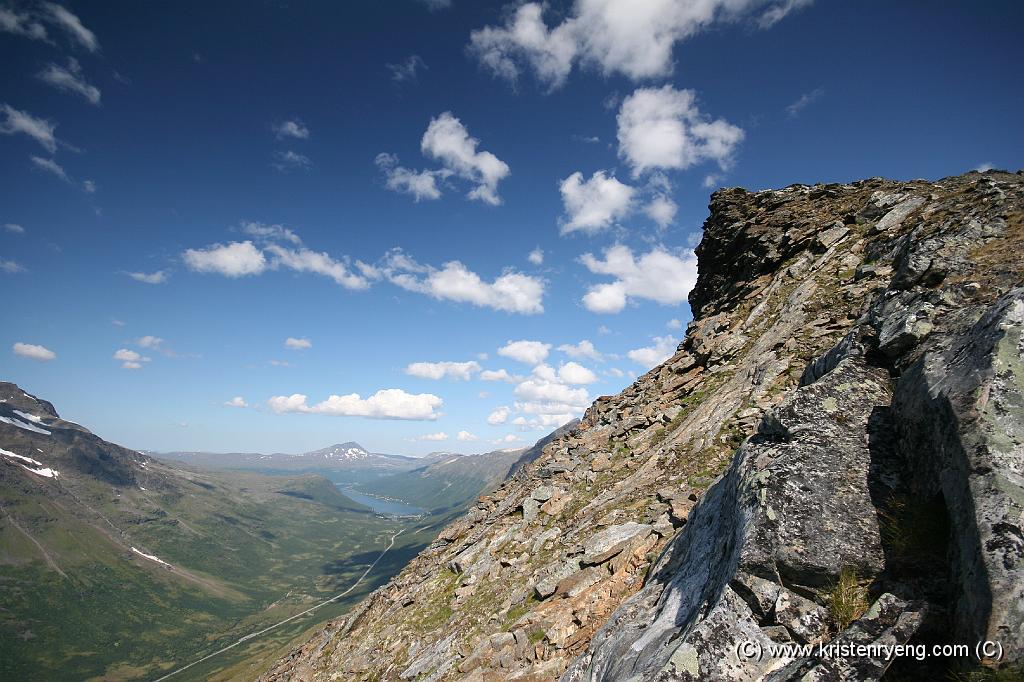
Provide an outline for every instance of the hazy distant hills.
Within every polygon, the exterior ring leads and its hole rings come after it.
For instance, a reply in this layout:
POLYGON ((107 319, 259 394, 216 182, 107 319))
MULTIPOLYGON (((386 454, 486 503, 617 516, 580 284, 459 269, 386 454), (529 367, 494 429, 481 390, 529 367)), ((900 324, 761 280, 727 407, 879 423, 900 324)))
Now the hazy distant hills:
POLYGON ((377 470, 380 474, 412 469, 423 465, 423 459, 399 455, 371 453, 356 442, 345 442, 309 452, 297 454, 275 453, 270 454, 248 453, 172 452, 150 452, 146 453, 159 458, 176 460, 197 466, 219 469, 268 469, 297 471, 319 469, 348 470, 377 470))
MULTIPOLYGON (((38 680, 125 679, 152 678, 159 671, 235 640, 265 624, 279 620, 332 596, 355 580, 388 543, 391 535, 410 524, 382 517, 345 496, 326 477, 297 471, 306 466, 375 466, 388 473, 410 467, 409 458, 370 454, 353 442, 294 457, 296 471, 273 476, 251 471, 213 470, 157 459, 103 440, 84 427, 61 419, 51 403, 25 393, 17 385, 0 381, 0 679, 38 680)), ((407 558, 430 540, 438 529, 421 524, 403 536, 370 578, 350 595, 355 600, 402 567, 407 558)), ((259 656, 258 646, 280 646, 311 623, 307 619, 237 651, 259 656)), ((317 612, 325 618, 342 613, 350 599, 317 612)), ((242 463, 253 455, 230 455, 242 463)), ((271 457, 284 463, 289 455, 271 457)), ((230 656, 215 663, 229 665, 230 656)))

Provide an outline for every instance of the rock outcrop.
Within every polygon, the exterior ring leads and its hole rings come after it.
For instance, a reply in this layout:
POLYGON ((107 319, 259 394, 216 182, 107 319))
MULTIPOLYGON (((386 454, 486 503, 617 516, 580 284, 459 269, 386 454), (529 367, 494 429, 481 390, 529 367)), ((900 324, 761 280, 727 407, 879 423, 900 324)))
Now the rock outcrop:
POLYGON ((597 399, 577 427, 551 440, 538 456, 448 528, 395 579, 276 665, 264 679, 511 680, 876 680, 886 673, 940 674, 952 670, 1024 664, 1024 200, 1024 175, 996 171, 929 182, 872 179, 847 185, 792 186, 778 191, 723 190, 714 194, 698 254, 699 279, 690 297, 694 318, 676 354, 616 396, 597 399), (918 659, 873 655, 846 658, 831 653, 837 645, 969 644, 969 656, 918 659), (1001 645, 979 662, 974 643, 989 640, 1001 645), (786 642, 811 648, 775 650, 786 642))

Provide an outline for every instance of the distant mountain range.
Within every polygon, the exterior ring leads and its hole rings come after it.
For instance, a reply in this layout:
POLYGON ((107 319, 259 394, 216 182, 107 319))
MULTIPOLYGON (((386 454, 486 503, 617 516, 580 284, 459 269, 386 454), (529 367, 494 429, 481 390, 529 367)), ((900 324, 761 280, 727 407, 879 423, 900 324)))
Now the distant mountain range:
POLYGON ((218 453, 187 451, 165 452, 146 451, 149 455, 164 459, 171 459, 206 468, 223 469, 271 469, 296 471, 318 469, 356 470, 365 469, 378 470, 382 473, 409 470, 422 465, 425 460, 421 458, 381 453, 372 453, 357 443, 352 441, 332 445, 314 451, 296 454, 280 453, 263 454, 259 453, 218 453))
MULTIPOLYGON (((195 652, 220 647, 275 619, 280 620, 338 592, 338 585, 350 585, 400 528, 407 529, 386 560, 350 598, 356 599, 403 566, 408 556, 433 538, 443 520, 414 529, 399 520, 383 518, 346 496, 324 476, 296 471, 274 476, 252 471, 219 471, 154 457, 103 440, 84 427, 61 418, 51 403, 27 393, 13 383, 0 382, 0 679, 57 680, 153 678, 168 663, 193 658, 195 652)), ((276 455, 273 460, 301 462, 296 469, 329 465, 380 466, 385 474, 423 463, 417 459, 371 454, 353 442, 298 456, 276 455)), ((322 609, 324 618, 343 612, 346 601, 322 609)), ((259 455, 232 455, 227 458, 243 463, 259 455)), ((309 624, 297 620, 290 637, 309 624)), ((285 628, 278 636, 285 642, 290 632, 285 628)), ((232 662, 229 657, 215 661, 218 666, 232 662)))

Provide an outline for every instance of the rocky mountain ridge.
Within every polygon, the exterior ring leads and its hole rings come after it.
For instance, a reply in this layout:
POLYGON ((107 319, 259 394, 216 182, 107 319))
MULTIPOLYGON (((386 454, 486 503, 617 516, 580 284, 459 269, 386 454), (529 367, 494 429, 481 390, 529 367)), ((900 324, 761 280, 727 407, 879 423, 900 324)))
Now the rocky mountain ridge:
POLYGON ((876 680, 887 674, 915 679, 972 670, 1018 669, 1024 658, 1024 296, 1024 175, 993 171, 929 181, 896 182, 881 179, 753 192, 733 188, 714 193, 698 249, 699 279, 689 298, 694 317, 676 354, 620 394, 597 399, 578 426, 554 438, 504 484, 445 530, 392 581, 273 667, 264 680, 876 680), (930 660, 764 653, 777 644, 969 644, 999 641, 1000 652, 930 660))

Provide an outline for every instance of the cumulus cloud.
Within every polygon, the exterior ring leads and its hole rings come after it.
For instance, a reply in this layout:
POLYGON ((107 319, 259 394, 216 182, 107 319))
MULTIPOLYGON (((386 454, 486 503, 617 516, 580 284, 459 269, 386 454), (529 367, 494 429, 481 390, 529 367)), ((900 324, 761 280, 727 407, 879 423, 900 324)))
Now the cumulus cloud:
POLYGON ((422 435, 416 438, 416 440, 421 441, 432 441, 436 442, 445 441, 449 439, 449 435, 444 432, 438 432, 434 433, 422 435))
POLYGON ((497 184, 511 173, 508 165, 490 152, 478 150, 479 140, 471 136, 463 123, 450 112, 445 112, 431 120, 421 140, 421 151, 426 157, 439 161, 443 168, 434 170, 416 171, 400 166, 396 155, 385 153, 379 154, 374 161, 385 175, 388 188, 400 192, 411 194, 416 199, 436 199, 442 195, 438 182, 452 178, 459 178, 475 185, 467 194, 467 198, 479 200, 491 205, 501 205, 501 199, 497 191, 497 184))
POLYGON ((481 366, 475 360, 466 362, 417 362, 409 364, 405 369, 406 374, 426 379, 439 380, 447 377, 451 379, 465 381, 471 379, 473 375, 481 370, 481 366))
POLYGON ((314 405, 307 405, 307 396, 302 394, 294 394, 290 396, 273 396, 268 401, 269 407, 277 414, 291 413, 320 414, 332 416, 356 416, 379 419, 414 420, 435 420, 441 415, 436 411, 442 407, 444 401, 434 394, 410 394, 401 389, 383 389, 364 399, 357 392, 341 396, 333 394, 325 400, 314 405))
POLYGON ((514 434, 508 434, 500 438, 493 441, 494 444, 508 444, 518 442, 523 440, 522 438, 514 434))
POLYGON ((30 159, 34 166, 40 170, 49 173, 66 182, 70 182, 70 178, 62 166, 52 159, 48 159, 36 156, 31 156, 30 159))
POLYGON ((570 357, 578 359, 583 358, 587 358, 599 362, 603 361, 604 357, 589 340, 582 340, 577 344, 563 344, 557 347, 557 350, 564 353, 570 357))
POLYGON ((290 150, 274 152, 271 166, 282 173, 307 170, 312 167, 312 160, 307 156, 290 150))
POLYGON ((545 286, 543 280, 511 270, 507 270, 490 283, 458 261, 449 261, 440 269, 420 264, 397 249, 387 255, 380 269, 382 275, 394 284, 409 291, 425 294, 439 300, 462 302, 512 313, 529 314, 541 313, 544 309, 542 302, 545 286))
POLYGON ((567 384, 574 385, 584 385, 596 382, 597 378, 596 374, 591 370, 575 362, 571 361, 560 366, 558 372, 558 376, 561 381, 567 384))
POLYGON ((246 408, 249 406, 242 396, 236 396, 231 399, 225 402, 224 405, 229 407, 240 408, 246 408))
POLYGON ((527 259, 530 263, 536 266, 542 265, 544 261, 544 251, 538 247, 533 250, 528 254, 527 259))
POLYGON ((669 197, 662 195, 657 195, 644 208, 644 212, 659 228, 663 230, 669 226, 674 220, 678 210, 678 205, 669 197))
POLYGON ((144 356, 133 350, 122 348, 113 353, 112 359, 122 362, 122 368, 132 370, 141 369, 144 363, 150 362, 150 358, 144 356))
POLYGON ((270 244, 265 247, 266 252, 272 256, 270 267, 274 269, 284 267, 299 272, 310 272, 328 277, 338 284, 348 289, 361 290, 368 288, 370 284, 366 278, 351 271, 345 262, 338 260, 323 252, 316 252, 306 248, 294 249, 289 249, 276 244, 270 244))
POLYGON ((128 276, 137 281, 149 284, 161 284, 167 282, 168 276, 166 272, 162 270, 153 273, 137 272, 125 272, 128 276))
POLYGON ((682 328, 682 323, 678 318, 673 318, 666 323, 666 327, 671 330, 678 330, 682 328))
POLYGON ((458 431, 457 438, 458 440, 464 442, 470 442, 479 440, 478 437, 470 432, 464 430, 458 431))
POLYGON ((619 155, 631 165, 634 177, 650 170, 669 169, 682 170, 704 161, 715 161, 723 169, 728 168, 732 161, 735 150, 744 137, 744 131, 722 119, 710 120, 697 107, 695 93, 691 90, 677 90, 669 84, 659 88, 639 88, 624 100, 617 115, 619 155))
POLYGON ((582 173, 577 171, 561 181, 559 189, 567 218, 562 224, 561 231, 562 235, 577 231, 593 233, 603 230, 629 213, 631 209, 636 190, 602 171, 595 171, 589 180, 584 180, 582 173))
POLYGON ((552 345, 538 341, 528 340, 520 340, 516 341, 508 341, 505 346, 498 349, 497 354, 530 365, 539 365, 547 358, 552 345))
POLYGON ((201 249, 189 249, 184 252, 183 258, 187 266, 196 272, 221 274, 227 277, 236 278, 263 273, 267 266, 267 261, 263 253, 250 241, 232 242, 226 245, 217 244, 201 249))
POLYGON ((296 119, 292 120, 286 120, 273 125, 272 129, 275 135, 279 139, 283 139, 288 138, 304 140, 310 138, 310 131, 301 121, 296 119))
POLYGON ((581 261, 592 273, 612 276, 615 281, 591 286, 583 299, 584 306, 590 311, 600 313, 616 313, 621 311, 630 299, 643 299, 652 300, 664 305, 677 304, 685 301, 697 278, 697 262, 692 250, 676 255, 660 247, 655 247, 650 252, 636 257, 628 246, 616 245, 605 251, 603 260, 588 253, 581 256, 581 261))
POLYGON ((575 64, 592 68, 607 76, 621 74, 634 80, 668 76, 674 70, 673 53, 675 45, 720 22, 748 20, 763 28, 769 27, 797 8, 810 4, 811 0, 703 0, 699 2, 681 2, 677 0, 576 0, 571 11, 559 24, 549 27, 543 19, 545 4, 535 2, 522 3, 500 26, 489 26, 471 33, 469 49, 482 65, 496 76, 515 83, 527 67, 551 90, 563 86, 575 64))
POLYGON ((94 105, 99 105, 101 100, 101 93, 99 89, 87 82, 78 61, 74 58, 68 58, 67 65, 63 66, 51 62, 41 71, 36 75, 40 80, 60 90, 81 96, 94 105))
POLYGON ((588 391, 583 388, 574 388, 556 380, 551 380, 538 377, 531 377, 518 384, 513 391, 516 397, 531 403, 564 406, 579 409, 586 407, 590 402, 588 391))
POLYGON ((137 345, 143 348, 158 348, 163 343, 164 339, 150 335, 146 335, 136 340, 137 345))
POLYGON ((304 350, 312 347, 311 341, 307 338, 300 338, 288 337, 284 343, 285 348, 292 350, 304 350))
POLYGON ((488 151, 476 151, 480 141, 470 136, 467 130, 460 120, 449 112, 445 112, 436 118, 432 119, 421 141, 421 149, 426 156, 439 160, 445 168, 461 178, 477 183, 477 187, 470 191, 467 196, 472 199, 478 199, 492 205, 500 204, 501 200, 497 193, 497 184, 510 173, 508 165, 488 151))
POLYGON ((420 56, 414 54, 402 62, 394 64, 387 62, 386 67, 391 73, 392 80, 397 83, 414 82, 417 80, 419 70, 425 70, 429 68, 420 56))
POLYGON ((506 423, 511 413, 510 409, 504 405, 495 409, 487 418, 487 423, 492 426, 506 423))
POLYGON ((445 170, 430 170, 416 171, 400 165, 397 155, 385 153, 379 153, 375 159, 375 164, 384 174, 386 187, 396 192, 412 195, 415 201, 440 199, 442 193, 437 182, 445 180, 451 173, 445 170))
POLYGON ((787 116, 790 118, 796 118, 806 107, 820 99, 825 93, 824 89, 819 87, 809 92, 803 94, 795 101, 786 107, 787 116))
POLYGON ((41 345, 22 343, 24 342, 15 342, 12 347, 12 351, 15 355, 41 362, 48 362, 56 359, 57 356, 55 352, 41 345))
POLYGON ((0 259, 0 270, 7 274, 18 274, 26 271, 26 269, 17 262, 12 260, 0 259))
POLYGON ((653 337, 653 341, 652 345, 631 350, 626 354, 630 359, 648 369, 660 364, 674 355, 678 344, 678 340, 670 335, 653 337))
POLYGON ((498 381, 510 383, 518 382, 519 378, 510 374, 506 369, 500 369, 498 370, 485 370, 480 373, 480 379, 484 381, 498 381))

